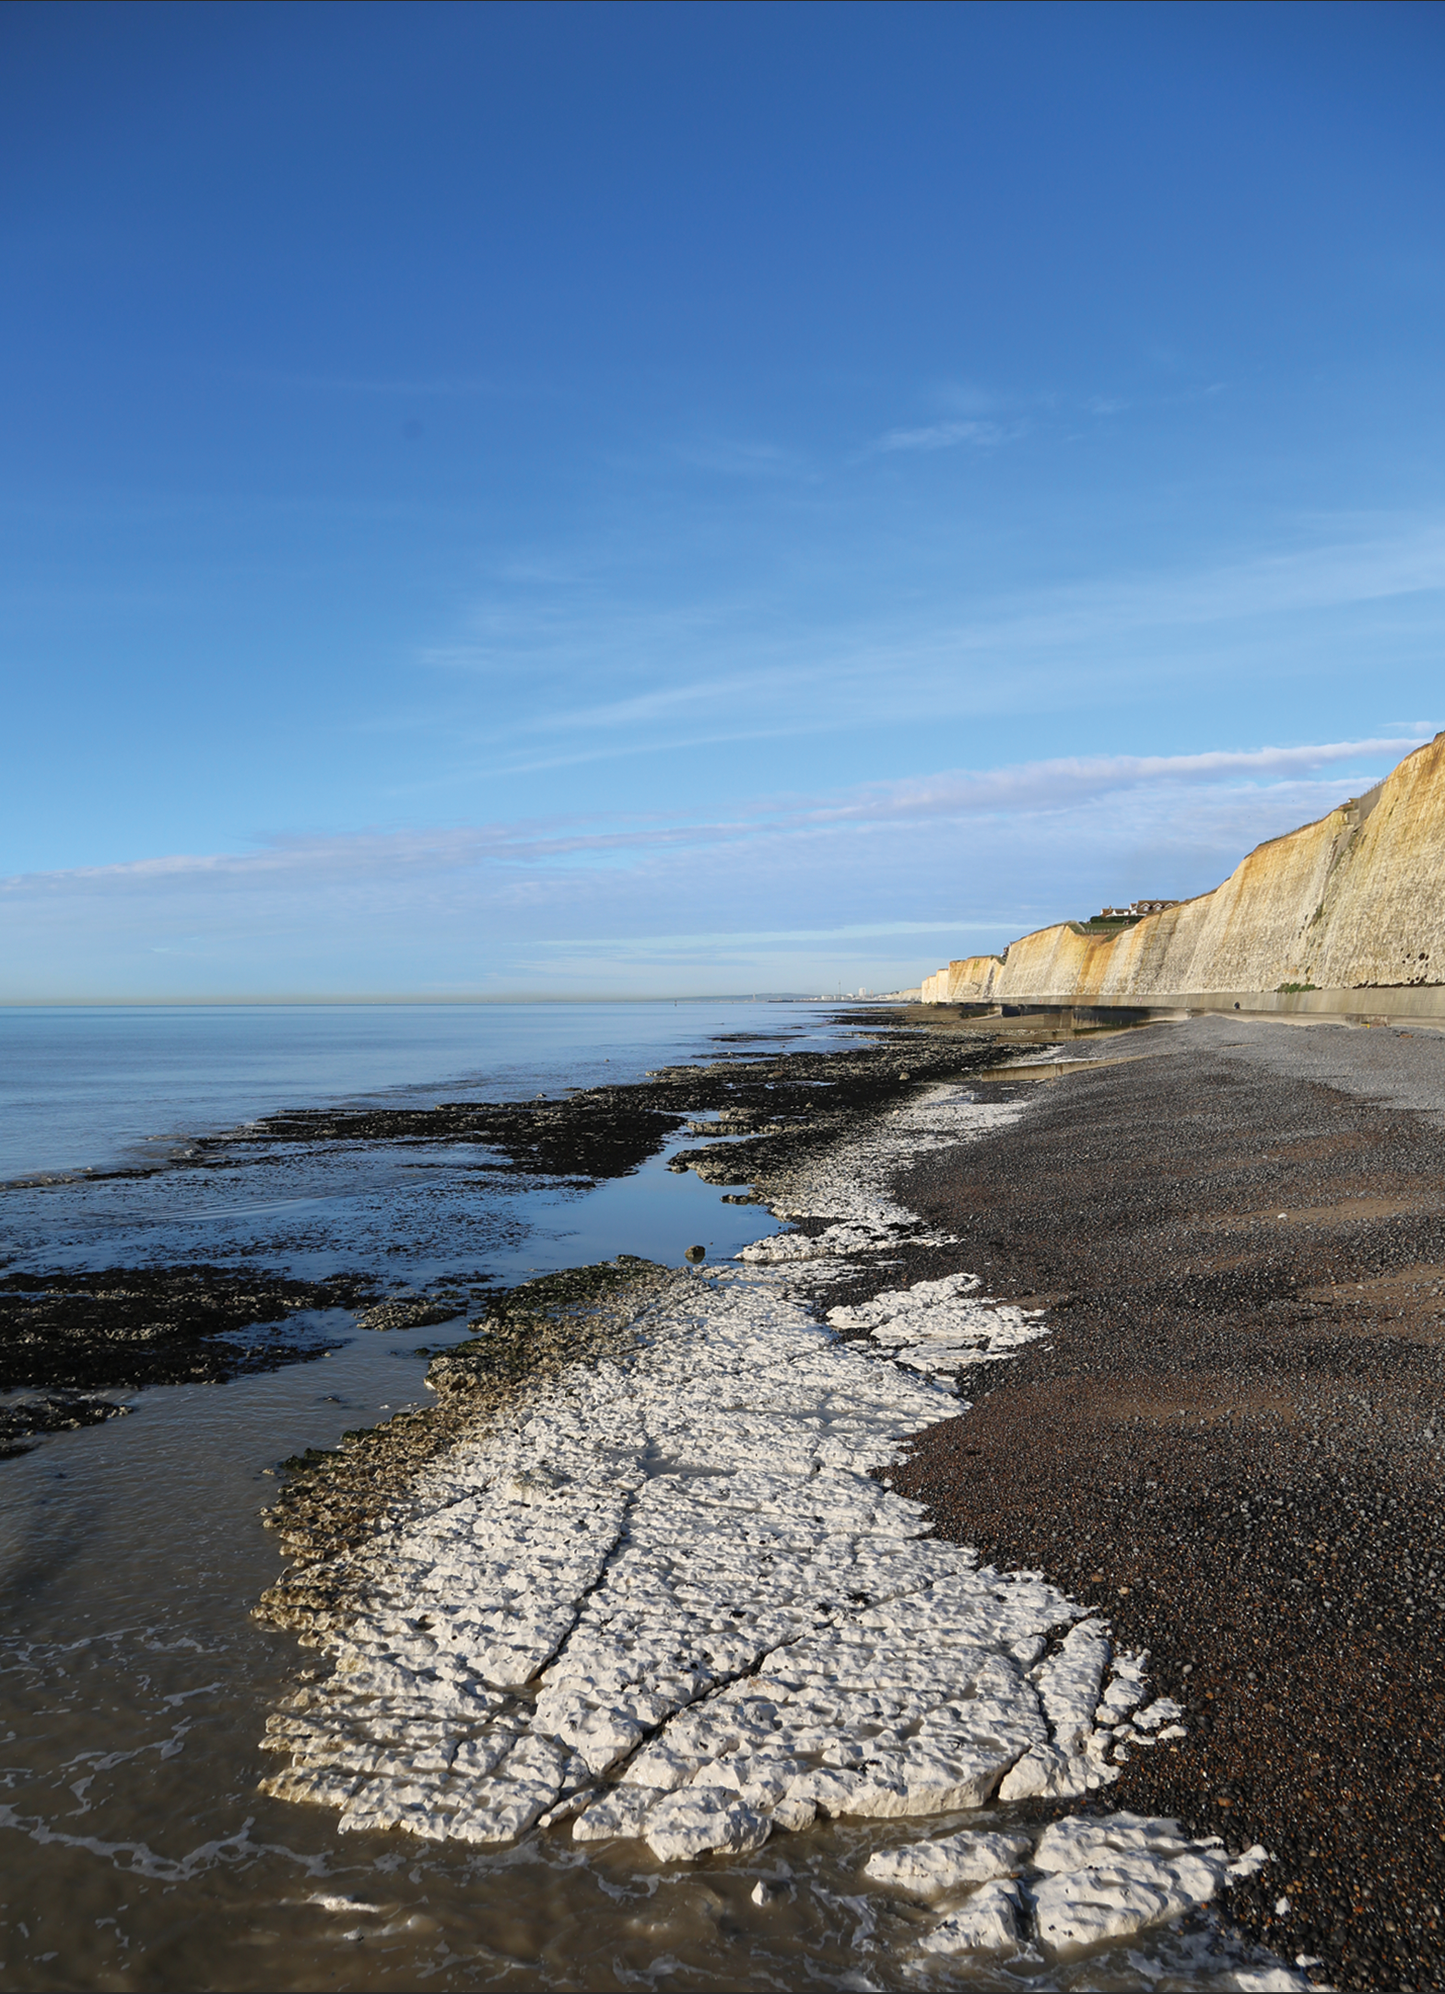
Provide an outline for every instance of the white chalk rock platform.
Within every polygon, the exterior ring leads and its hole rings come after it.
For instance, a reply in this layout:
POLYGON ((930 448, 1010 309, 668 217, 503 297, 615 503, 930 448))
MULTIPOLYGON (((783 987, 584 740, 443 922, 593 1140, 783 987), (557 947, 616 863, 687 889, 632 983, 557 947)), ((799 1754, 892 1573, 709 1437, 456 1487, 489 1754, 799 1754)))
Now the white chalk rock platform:
POLYGON ((827 1323, 841 1330, 866 1330, 874 1340, 889 1349, 901 1363, 930 1374, 949 1374, 1009 1355, 1051 1333, 1041 1320, 1044 1311, 1029 1311, 981 1296, 979 1277, 965 1273, 917 1283, 909 1289, 884 1291, 871 1302, 855 1307, 835 1307, 827 1312, 827 1323))
POLYGON ((957 1409, 948 1394, 877 1356, 839 1345, 768 1277, 679 1280, 680 1296, 642 1318, 635 1357, 567 1375, 499 1431, 456 1449, 424 1479, 420 1519, 366 1550, 371 1607, 329 1642, 337 1673, 295 1698, 269 1735, 294 1761, 271 1790, 339 1805, 343 1827, 403 1826, 416 1833, 482 1842, 510 1839, 561 1804, 576 1810, 574 1834, 639 1833, 661 1857, 752 1846, 775 1826, 802 1827, 817 1814, 888 1817, 981 1806, 1032 1747, 1057 1742, 1077 1792, 1108 1780, 1107 1734, 1089 1727, 1108 1648, 1097 1622, 1079 1649, 1074 1604, 1036 1576, 980 1569, 972 1552, 922 1539, 924 1513, 867 1476, 910 1432, 957 1409), (648 1813, 619 1801, 620 1786, 653 1794, 648 1813))
MULTIPOLYGON (((634 1837, 661 1863, 749 1854, 775 1832, 802 1832, 819 1817, 918 1822, 919 1840, 875 1855, 863 1882, 940 1905, 927 1950, 1000 1955, 1030 1944, 1060 1956, 1143 1929, 1210 1900, 1231 1872, 1222 1851, 1184 1844, 1172 1824, 1059 1822, 1042 1836, 992 1832, 925 1840, 927 1818, 1018 1798, 1077 1798, 1117 1777, 1116 1752, 1173 1730, 1177 1707, 1144 1703, 1142 1657, 1112 1655, 1107 1627, 1034 1573, 982 1568, 972 1551, 924 1539, 926 1513, 869 1477, 912 1432, 960 1411, 951 1384, 925 1374, 1008 1354, 1044 1332, 1025 1312, 988 1302, 969 1275, 892 1291, 833 1320, 870 1336, 849 1344, 811 1318, 789 1285, 820 1274, 775 1254, 740 1271, 684 1276, 636 1322, 637 1346, 627 1358, 565 1373, 498 1427, 456 1447, 419 1478, 411 1520, 347 1557, 366 1605, 343 1629, 315 1629, 335 1673, 300 1690, 270 1722, 266 1743, 290 1760, 267 1790, 336 1808, 342 1829, 399 1828, 423 1837, 496 1845, 550 1825, 582 1842, 634 1837)), ((794 1197, 794 1215, 832 1217, 874 1251, 914 1222, 875 1188, 903 1156, 995 1126, 1022 1110, 976 1105, 964 1090, 936 1090, 915 1108, 890 1116, 794 1197)))

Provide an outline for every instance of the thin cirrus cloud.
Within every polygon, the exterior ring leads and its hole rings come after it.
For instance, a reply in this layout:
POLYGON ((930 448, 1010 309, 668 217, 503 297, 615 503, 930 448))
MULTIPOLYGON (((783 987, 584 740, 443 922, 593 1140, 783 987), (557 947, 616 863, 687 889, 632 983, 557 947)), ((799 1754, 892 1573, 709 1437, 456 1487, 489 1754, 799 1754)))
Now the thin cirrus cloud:
MULTIPOLYGON (((1445 588, 1445 519, 1427 518, 1318 522, 1310 544, 1168 575, 1118 578, 997 600, 971 615, 809 624, 772 614, 764 594, 741 604, 703 599, 644 610, 610 595, 587 559, 517 564, 499 579, 499 594, 470 613, 465 637, 414 654, 443 697, 354 721, 358 730, 414 735, 444 731, 445 744, 421 769, 397 773, 388 788, 393 807, 495 777, 529 775, 698 746, 819 736, 849 729, 1038 710, 1063 671, 1072 690, 1085 667, 1100 692, 1207 657, 1236 672, 1252 627, 1262 645, 1276 645, 1279 618, 1425 596, 1445 588), (489 685, 484 722, 474 721, 463 685, 480 679, 489 685), (601 698, 576 698, 578 682, 610 688, 601 698), (1227 655, 1214 634, 1233 624, 1227 655)), ((1007 786, 1025 781, 1015 767, 970 780, 1007 786)), ((1421 737, 1403 723, 1390 731, 1400 739, 1421 737)), ((1060 763, 1056 781, 1072 782, 1060 763)))
MULTIPOLYGON (((221 891, 228 882, 277 883, 346 877, 354 880, 491 868, 510 874, 562 866, 613 866, 659 854, 695 854, 711 848, 806 839, 952 819, 995 818, 1019 826, 1108 803, 1138 791, 1181 795, 1181 824, 1196 807, 1192 793, 1210 785, 1235 798, 1333 798, 1342 780, 1303 780, 1347 761, 1364 765, 1396 760, 1429 737, 1424 727, 1408 735, 1242 751, 1223 750, 1176 756, 1098 756, 1044 760, 987 771, 954 770, 866 786, 835 796, 758 799, 729 816, 667 821, 654 817, 555 818, 427 830, 407 829, 328 836, 278 836, 249 852, 164 855, 116 864, 14 876, 0 883, 9 899, 121 888, 162 890, 180 882, 204 882, 221 891)), ((1363 765, 1357 781, 1377 780, 1375 769, 1363 765)))
MULTIPOLYGON (((1049 674, 1062 667, 1074 681, 1082 661, 1113 684, 1162 667, 1154 637, 1169 632, 1170 655, 1195 655, 1223 625, 1256 623, 1264 641, 1277 642, 1275 618, 1424 595, 1445 588, 1445 519, 1301 523, 1307 544, 1162 576, 1139 575, 997 599, 971 614, 820 622, 781 618, 763 591, 745 603, 699 600, 641 612, 589 578, 586 562, 538 602, 515 587, 470 611, 467 636, 420 650, 416 662, 446 678, 543 685, 546 672, 625 681, 611 696, 583 702, 536 697, 488 714, 487 747, 529 754, 527 744, 569 738, 563 760, 587 761, 710 740, 825 732, 878 720, 1033 708, 1049 674), (801 696, 825 685, 825 701, 801 696)), ((518 772, 556 764, 551 745, 544 763, 498 761, 518 772)))
POLYGON ((890 430, 873 445, 877 452, 918 451, 935 451, 967 443, 982 446, 1000 443, 1017 433, 993 422, 974 419, 958 419, 917 428, 890 430))
POLYGON ((1369 760, 1406 754, 1430 736, 1423 726, 1403 735, 1346 742, 1248 751, 1211 751, 1181 756, 1094 756, 1042 761, 982 772, 958 771, 870 787, 858 800, 817 807, 815 818, 839 821, 980 813, 1055 812, 1147 786, 1190 786, 1296 776, 1348 760, 1369 760))
POLYGON ((609 814, 271 839, 249 851, 154 856, 120 864, 24 875, 0 882, 0 914, 7 936, 0 1002, 51 1002, 54 995, 196 998, 283 991, 514 992, 669 994, 726 989, 830 987, 836 973, 878 987, 904 987, 945 957, 976 952, 1104 901, 1152 891, 1184 897, 1218 884, 1252 845, 1316 816, 1372 782, 1420 737, 1396 737, 1175 756, 1105 756, 1033 761, 993 771, 956 770, 829 794, 760 797, 728 814, 609 814))

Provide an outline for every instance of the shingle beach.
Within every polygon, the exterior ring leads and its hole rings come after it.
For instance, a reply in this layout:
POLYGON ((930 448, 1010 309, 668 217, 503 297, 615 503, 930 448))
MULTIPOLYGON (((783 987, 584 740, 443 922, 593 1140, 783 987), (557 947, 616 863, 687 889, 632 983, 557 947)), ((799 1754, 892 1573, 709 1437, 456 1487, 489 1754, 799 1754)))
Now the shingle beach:
POLYGON ((1432 1988, 1442 1981, 1442 1690, 1438 1657, 1445 1588, 1441 1455, 1445 1435, 1445 1034, 1290 1026, 1213 1018, 1151 1027, 1064 1054, 1118 1062, 1037 1087, 1021 1121, 956 1153, 933 1153, 896 1181, 897 1196, 962 1244, 913 1259, 912 1279, 966 1265, 997 1296, 1045 1309, 1056 1334, 997 1366, 968 1416, 927 1430, 893 1485, 928 1504, 940 1533, 1001 1565, 1030 1567, 1108 1616, 1121 1643, 1149 1651, 1153 1680, 1184 1706, 1187 1742, 1131 1760, 1109 1803, 1264 1844, 1273 1861, 1232 1893, 1229 1913, 1280 1954, 1321 1958, 1320 1975, 1346 1987, 1432 1988))

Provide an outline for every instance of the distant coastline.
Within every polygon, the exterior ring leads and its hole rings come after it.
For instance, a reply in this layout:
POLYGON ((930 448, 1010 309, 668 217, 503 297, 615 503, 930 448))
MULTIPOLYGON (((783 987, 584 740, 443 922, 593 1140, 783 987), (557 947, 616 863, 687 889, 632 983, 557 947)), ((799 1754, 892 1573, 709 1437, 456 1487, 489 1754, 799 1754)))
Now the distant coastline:
POLYGON ((551 1004, 576 1005, 609 1003, 646 1004, 873 1002, 881 999, 821 998, 812 992, 700 993, 672 994, 622 993, 561 994, 554 992, 522 992, 516 993, 452 996, 401 994, 347 994, 243 996, 57 997, 0 998, 0 1009, 48 1009, 248 1007, 265 1008, 355 1006, 551 1004))

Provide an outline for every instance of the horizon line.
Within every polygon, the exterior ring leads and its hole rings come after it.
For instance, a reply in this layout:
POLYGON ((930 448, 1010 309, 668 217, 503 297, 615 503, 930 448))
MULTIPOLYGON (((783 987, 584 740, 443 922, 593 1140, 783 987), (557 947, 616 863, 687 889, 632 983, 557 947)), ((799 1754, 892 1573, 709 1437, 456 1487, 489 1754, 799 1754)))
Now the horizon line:
POLYGON ((898 993, 869 992, 865 999, 849 992, 816 995, 806 991, 759 990, 704 993, 595 993, 576 995, 526 993, 454 997, 402 995, 304 995, 164 997, 60 997, 0 998, 0 1010, 27 1008, 138 1008, 363 1006, 583 1003, 832 1002, 875 1001, 898 993))

